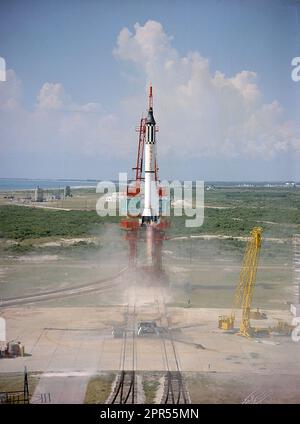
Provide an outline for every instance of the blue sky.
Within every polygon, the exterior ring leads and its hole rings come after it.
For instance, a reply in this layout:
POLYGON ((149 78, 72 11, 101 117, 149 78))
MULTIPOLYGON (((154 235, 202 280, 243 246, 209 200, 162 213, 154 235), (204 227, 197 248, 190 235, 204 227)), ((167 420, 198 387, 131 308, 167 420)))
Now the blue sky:
POLYGON ((193 178, 235 180, 253 180, 300 179, 297 163, 299 156, 299 130, 300 84, 291 80, 291 59, 300 55, 300 3, 296 1, 219 1, 215 0, 191 1, 28 1, 1 0, 0 53, 13 73, 6 82, 0 82, 0 102, 11 105, 13 96, 17 97, 18 106, 0 112, 0 128, 4 135, 1 139, 1 177, 114 178, 119 171, 126 171, 133 165, 136 139, 134 126, 146 106, 146 88, 150 78, 154 80, 161 132, 159 142, 162 146, 160 160, 161 175, 165 178, 193 178), (180 93, 184 89, 186 101, 183 107, 179 94, 168 104, 164 81, 159 70, 165 56, 179 64, 191 52, 196 52, 201 59, 189 59, 189 72, 175 64, 179 74, 174 75, 169 90, 180 93), (221 102, 229 102, 232 114, 242 107, 246 110, 239 119, 223 122, 224 110, 210 104, 210 93, 221 102), (165 42, 164 52, 159 59, 153 54, 144 56, 139 49, 148 48, 148 35, 152 47, 165 42), (195 84, 199 94, 199 109, 201 109, 201 93, 205 98, 205 110, 194 116, 198 105, 189 88, 195 84), (131 34, 120 46, 117 40, 122 28, 128 28, 131 34), (171 114, 181 116, 180 130, 174 131, 171 114), (216 70, 224 75, 221 89, 214 78, 216 70), (195 77, 193 68, 202 69, 203 59, 208 60, 208 66, 195 77), (206 90, 203 82, 209 76, 213 91, 206 90), (179 152, 181 143, 190 143, 183 155, 179 152), (222 132, 214 133, 212 121, 217 128, 222 122, 222 132), (77 131, 75 137, 69 127, 74 121, 77 131), (85 105, 92 104, 93 112, 87 114, 85 105), (227 148, 222 151, 222 137, 227 140, 227 148), (57 102, 50 105, 48 100, 53 98, 53 91, 57 102), (240 146, 238 137, 242 134, 245 139, 240 146), (245 96, 241 106, 236 99, 245 96), (140 23, 140 34, 133 25, 140 23), (232 80, 244 71, 249 73, 232 80), (252 136, 253 146, 247 143, 252 136), (105 122, 101 129, 97 122, 105 122), (145 25, 150 21, 158 25, 145 25), (197 119, 201 121, 198 132, 197 119), (113 141, 109 152, 110 137, 113 141), (263 130, 264 136, 257 140, 263 130), (289 139, 293 139, 292 148, 289 139))

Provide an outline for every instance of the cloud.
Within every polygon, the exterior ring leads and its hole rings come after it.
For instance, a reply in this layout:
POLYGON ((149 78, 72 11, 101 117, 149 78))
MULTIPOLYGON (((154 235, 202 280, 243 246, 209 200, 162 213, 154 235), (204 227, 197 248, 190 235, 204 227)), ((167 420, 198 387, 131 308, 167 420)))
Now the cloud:
MULTIPOLYGON (((285 118, 285 112, 277 100, 266 103, 258 81, 258 75, 252 70, 243 69, 235 75, 227 76, 220 71, 211 72, 209 60, 195 50, 182 55, 173 47, 173 38, 166 34, 162 25, 155 21, 148 21, 143 25, 135 24, 132 32, 127 28, 122 28, 112 54, 120 63, 127 62, 127 75, 132 69, 130 84, 138 84, 142 80, 147 91, 150 80, 154 88, 154 99, 155 115, 160 127, 158 142, 160 160, 174 163, 195 158, 274 158, 283 153, 292 154, 300 151, 299 129, 296 123, 285 118), (131 79, 134 73, 140 77, 131 79)), ((28 153, 38 160, 56 152, 67 159, 69 154, 76 155, 81 160, 97 157, 102 162, 134 158, 136 146, 133 130, 145 105, 145 92, 121 100, 114 108, 113 112, 105 110, 100 102, 79 103, 75 101, 60 82, 45 82, 38 91, 33 108, 24 107, 22 82, 13 70, 7 70, 7 82, 0 82, 0 117, 1 151, 12 157, 28 153)))
POLYGON ((118 37, 114 55, 121 60, 129 61, 142 70, 146 81, 153 83, 157 101, 156 114, 161 124, 161 149, 163 153, 168 154, 176 152, 187 157, 220 156, 232 157, 239 156, 254 157, 259 156, 272 157, 284 151, 299 150, 300 138, 293 124, 284 118, 284 112, 276 100, 269 104, 263 103, 263 96, 259 88, 257 74, 251 70, 242 70, 234 76, 225 76, 220 70, 213 74, 210 70, 209 61, 197 52, 189 52, 183 57, 172 45, 172 38, 167 36, 161 24, 154 21, 147 21, 144 26, 135 25, 133 34, 126 28, 122 29, 118 37))
POLYGON ((123 60, 131 60, 148 68, 152 69, 158 61, 159 63, 162 57, 168 57, 177 56, 176 50, 171 48, 170 43, 172 39, 166 35, 161 24, 155 21, 148 21, 144 26, 140 26, 138 23, 134 25, 135 34, 132 34, 127 28, 123 28, 120 33, 117 40, 117 46, 113 51, 115 56, 123 60))
POLYGON ((47 109, 51 110, 52 109, 57 110, 61 109, 66 106, 68 106, 71 101, 69 97, 65 93, 63 86, 59 83, 51 83, 47 82, 43 84, 37 97, 37 107, 43 109, 47 109))
POLYGON ((20 80, 14 71, 10 69, 6 71, 6 81, 0 81, 0 110, 5 111, 10 110, 14 110, 19 107, 22 100, 22 84, 20 80))
MULTIPOLYGON (((13 70, 8 70, 7 82, 0 84, 0 99, 1 111, 0 120, 1 142, 1 151, 12 154, 17 153, 32 153, 36 156, 45 156, 56 151, 60 154, 74 154, 78 156, 86 156, 99 155, 100 161, 112 157, 122 138, 120 125, 116 115, 106 112, 100 103, 92 102, 81 104, 74 102, 71 96, 66 93, 62 83, 45 82, 38 92, 34 108, 29 110, 24 107, 22 100, 22 82, 13 70)), ((126 154, 126 148, 124 148, 119 156, 126 154)))
POLYGON ((46 110, 52 110, 71 111, 91 113, 100 112, 104 112, 100 103, 91 102, 86 104, 79 105, 73 102, 71 96, 66 93, 64 88, 61 83, 55 83, 45 82, 39 92, 37 98, 37 109, 46 110))

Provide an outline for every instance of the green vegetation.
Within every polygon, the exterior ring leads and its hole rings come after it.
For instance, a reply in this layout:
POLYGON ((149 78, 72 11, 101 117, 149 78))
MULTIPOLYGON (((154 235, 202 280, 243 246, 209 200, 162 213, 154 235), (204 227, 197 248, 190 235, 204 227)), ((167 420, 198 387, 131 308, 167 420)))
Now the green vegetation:
POLYGON ((112 385, 115 375, 111 373, 112 374, 104 374, 100 376, 91 379, 88 384, 85 396, 84 404, 104 404, 110 394, 112 385))
MULTIPOLYGON (((24 385, 24 373, 0 373, 0 392, 13 391, 23 391, 24 385)), ((30 398, 33 394, 36 386, 39 380, 40 376, 40 372, 28 372, 28 382, 30 398)))
MULTIPOLYGON (((268 188, 258 187, 252 188, 218 187, 214 190, 205 192, 205 214, 204 223, 201 227, 191 228, 185 227, 185 220, 190 218, 172 216, 170 219, 171 223, 170 236, 196 234, 211 234, 231 236, 247 236, 254 225, 263 226, 264 234, 274 237, 290 237, 295 233, 300 231, 300 190, 295 188, 268 188)), ((61 237, 82 237, 100 232, 105 223, 119 223, 121 217, 99 217, 95 210, 73 210, 69 211, 32 208, 12 205, 0 206, 0 237, 21 241, 40 238, 61 237)), ((17 252, 23 250, 24 246, 16 245, 10 250, 17 252)))
POLYGON ((277 189, 255 188, 250 189, 232 188, 217 188, 216 190, 205 192, 205 206, 210 206, 205 208, 205 214, 203 226, 196 228, 186 228, 184 224, 186 217, 171 217, 172 231, 172 235, 205 234, 215 234, 231 236, 247 236, 254 226, 260 226, 264 229, 264 233, 274 237, 290 237, 295 233, 300 231, 300 190, 296 189, 276 188, 277 189))
POLYGON ((274 209, 249 208, 243 207, 237 207, 239 208, 217 209, 209 208, 205 209, 204 223, 201 227, 191 228, 185 227, 185 223, 186 217, 172 217, 171 220, 172 235, 207 234, 214 234, 230 236, 248 236, 251 230, 255 226, 261 226, 265 232, 275 237, 289 237, 300 230, 300 215, 298 210, 274 209))
POLYGON ((97 215, 96 211, 62 211, 14 206, 0 206, 0 237, 21 240, 35 238, 58 236, 63 237, 73 237, 90 235, 93 229, 101 228, 105 223, 112 222, 119 222, 119 217, 108 217, 102 218, 97 215))
POLYGON ((296 188, 274 187, 275 188, 255 187, 251 188, 229 187, 217 187, 216 190, 206 191, 205 194, 205 204, 216 206, 232 207, 243 206, 241 207, 267 208, 274 207, 282 209, 294 208, 300 210, 300 189, 296 188))
POLYGON ((156 393, 160 384, 156 377, 156 379, 146 379, 146 376, 143 381, 143 386, 145 397, 145 403, 148 404, 154 404, 156 393))
POLYGON ((9 253, 18 253, 20 254, 25 253, 32 250, 33 247, 32 244, 27 244, 15 243, 17 244, 13 244, 5 248, 4 250, 9 253))

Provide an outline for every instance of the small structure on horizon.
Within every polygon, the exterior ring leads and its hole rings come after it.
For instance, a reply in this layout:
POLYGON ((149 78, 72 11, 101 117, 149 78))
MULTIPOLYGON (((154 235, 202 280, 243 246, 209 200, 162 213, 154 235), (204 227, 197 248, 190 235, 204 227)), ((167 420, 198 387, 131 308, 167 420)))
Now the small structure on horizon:
POLYGON ((34 201, 37 202, 43 202, 43 189, 38 186, 37 186, 35 190, 34 197, 34 201))
POLYGON ((288 187, 296 188, 294 187, 296 187, 296 183, 293 181, 287 181, 289 182, 285 182, 285 186, 288 187))

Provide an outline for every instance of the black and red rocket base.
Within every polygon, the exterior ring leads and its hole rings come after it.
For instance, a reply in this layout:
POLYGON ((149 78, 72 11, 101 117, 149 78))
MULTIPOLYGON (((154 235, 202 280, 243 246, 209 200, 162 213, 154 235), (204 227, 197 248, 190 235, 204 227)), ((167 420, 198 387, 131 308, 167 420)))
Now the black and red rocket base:
POLYGON ((145 245, 146 239, 146 231, 145 227, 141 225, 138 219, 132 219, 128 218, 128 219, 121 220, 120 225, 123 230, 126 230, 125 238, 129 244, 129 266, 133 269, 138 269, 147 273, 150 277, 150 273, 154 277, 162 277, 164 273, 162 265, 162 249, 163 241, 167 239, 164 231, 169 228, 170 225, 168 220, 160 220, 160 222, 151 226, 152 236, 152 261, 151 265, 143 266, 138 266, 138 243, 145 245))

